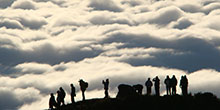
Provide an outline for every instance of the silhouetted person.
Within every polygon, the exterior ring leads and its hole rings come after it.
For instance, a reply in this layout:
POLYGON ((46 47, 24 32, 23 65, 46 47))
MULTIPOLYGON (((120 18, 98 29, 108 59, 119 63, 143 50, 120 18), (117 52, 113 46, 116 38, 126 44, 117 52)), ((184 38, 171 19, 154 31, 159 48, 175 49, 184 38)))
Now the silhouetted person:
POLYGON ((55 108, 53 107, 57 107, 57 102, 56 104, 55 98, 53 94, 53 93, 50 94, 49 105, 49 109, 52 110, 55 108))
POLYGON ((61 102, 63 106, 64 104, 65 106, 65 101, 64 101, 66 94, 62 87, 60 87, 61 102))
POLYGON ((164 82, 166 86, 166 89, 167 95, 171 95, 171 80, 167 74, 166 80, 165 78, 164 82))
POLYGON ((106 79, 106 81, 103 80, 102 83, 104 86, 104 87, 105 93, 104 91, 105 95, 105 98, 108 98, 109 96, 108 92, 109 86, 109 79, 106 79))
POLYGON ((71 101, 73 105, 75 102, 74 96, 75 97, 76 96, 75 89, 74 85, 72 84, 70 84, 71 90, 71 101))
POLYGON ((152 82, 150 78, 148 78, 148 79, 145 83, 145 84, 147 91, 147 95, 151 95, 151 87, 153 86, 152 82))
POLYGON ((143 86, 140 84, 135 84, 137 85, 133 85, 133 87, 138 94, 142 95, 143 86))
POLYGON ((156 96, 160 96, 160 78, 159 80, 158 76, 157 76, 153 79, 154 83, 156 96))
POLYGON ((180 87, 182 90, 182 95, 184 95, 184 96, 188 94, 188 80, 186 76, 182 76, 180 82, 180 87))
POLYGON ((173 77, 171 79, 171 93, 172 95, 176 95, 176 92, 177 80, 174 74, 173 77))
POLYGON ((57 94, 57 100, 56 98, 57 102, 57 106, 60 107, 61 103, 61 93, 58 89, 57 94))
POLYGON ((85 92, 88 87, 88 83, 84 81, 81 79, 79 81, 80 88, 82 92, 82 99, 84 102, 85 98, 85 92))

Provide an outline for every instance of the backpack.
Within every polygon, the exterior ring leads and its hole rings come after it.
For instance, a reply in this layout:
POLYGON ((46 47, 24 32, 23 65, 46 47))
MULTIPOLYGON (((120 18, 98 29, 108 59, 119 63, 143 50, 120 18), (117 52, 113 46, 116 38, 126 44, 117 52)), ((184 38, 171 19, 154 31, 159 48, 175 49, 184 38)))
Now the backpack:
POLYGON ((85 82, 85 87, 88 88, 88 84, 89 83, 85 82))

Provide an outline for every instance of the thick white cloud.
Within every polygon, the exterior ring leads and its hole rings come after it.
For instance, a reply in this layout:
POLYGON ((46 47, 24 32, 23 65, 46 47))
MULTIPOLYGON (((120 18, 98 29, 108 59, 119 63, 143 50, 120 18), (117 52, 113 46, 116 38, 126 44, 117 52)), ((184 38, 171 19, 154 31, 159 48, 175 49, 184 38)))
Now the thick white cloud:
POLYGON ((100 12, 102 13, 98 12, 93 13, 95 14, 88 20, 93 24, 96 25, 101 25, 116 24, 121 24, 130 25, 134 24, 132 20, 130 20, 128 16, 122 14, 118 14, 109 12, 104 11, 106 12, 100 12))
POLYGON ((218 74, 220 73, 214 70, 201 70, 196 72, 195 72, 189 75, 190 83, 189 87, 190 91, 195 92, 199 92, 197 91, 203 92, 207 92, 211 91, 219 97, 220 91, 219 93, 218 84, 220 83, 218 79, 219 79, 220 75, 218 74))
POLYGON ((18 0, 12 4, 12 8, 18 9, 16 8, 23 9, 36 9, 34 2, 31 0, 18 0))
POLYGON ((183 11, 193 13, 197 13, 202 11, 202 6, 197 4, 182 4, 180 7, 183 11))
POLYGON ((0 21, 0 27, 3 27, 15 29, 17 28, 18 29, 22 29, 23 27, 21 23, 15 20, 6 19, 2 19, 4 20, 0 21))
POLYGON ((158 24, 165 25, 173 21, 175 21, 179 19, 182 15, 183 14, 181 10, 179 8, 171 6, 172 7, 161 8, 163 9, 161 9, 154 13, 157 15, 151 16, 152 17, 148 19, 149 24, 150 23, 153 23, 158 24))
MULTIPOLYGON (((16 26, 17 25, 22 25, 24 27, 32 29, 40 29, 42 26, 47 24, 47 23, 46 19, 42 16, 39 16, 37 12, 36 14, 33 10, 15 10, 9 9, 6 11, 0 11, 1 15, 2 13, 1 19, 5 20, 10 19, 10 23, 8 20, 4 25, 6 27, 10 28, 19 27, 17 26, 16 26), (10 24, 14 24, 17 23, 14 27, 10 26, 10 24)), ((5 23, 2 21, 1 21, 1 22, 5 23)))
POLYGON ((47 71, 51 71, 52 69, 50 65, 46 64, 31 63, 23 63, 25 64, 20 64, 16 66, 15 65, 15 69, 17 69, 20 74, 20 72, 23 73, 30 73, 39 74, 47 72, 47 71))
POLYGON ((211 3, 207 5, 204 7, 203 6, 204 13, 208 14, 213 11, 216 10, 220 9, 220 2, 215 2, 217 3, 211 3))
MULTIPOLYGON (((189 91, 193 93, 207 91, 214 92, 219 98, 220 95, 218 87, 219 81, 220 50, 219 1, 215 0, 199 0, 195 1, 189 0, 184 1, 180 0, 111 0, 39 0, 0 0, 0 75, 0 98, 3 97, 13 103, 5 103, 2 99, 0 109, 20 109, 24 110, 35 109, 43 109, 48 108, 49 93, 55 93, 60 86, 64 87, 67 93, 70 93, 69 83, 73 83, 77 89, 77 100, 81 100, 81 92, 79 91, 78 80, 83 79, 89 82, 89 87, 86 96, 87 98, 104 97, 103 88, 101 81, 106 78, 110 78, 110 95, 114 98, 117 92, 117 87, 120 83, 135 84, 139 83, 143 85, 148 77, 154 78, 157 74, 161 80, 161 92, 164 93, 165 88, 162 82, 166 75, 176 75, 178 79, 183 75, 187 75, 189 79, 189 91)), ((70 102, 70 97, 66 97, 66 102, 70 102)), ((177 93, 181 93, 179 87, 177 93)))
MULTIPOLYGON (((120 83, 135 84, 139 83, 144 84, 146 78, 151 77, 155 77, 155 75, 159 75, 162 79, 168 74, 172 75, 174 71, 176 75, 186 74, 182 71, 172 69, 158 68, 149 66, 145 67, 146 66, 140 67, 133 67, 127 64, 123 63, 116 62, 106 57, 99 57, 95 59, 90 59, 77 63, 73 62, 69 63, 63 63, 55 66, 52 68, 57 68, 58 66, 62 66, 66 68, 65 70, 61 71, 55 71, 45 72, 42 74, 31 74, 25 75, 15 78, 1 77, 1 87, 5 87, 5 88, 9 87, 17 89, 19 93, 14 95, 19 98, 21 95, 20 94, 26 93, 26 95, 22 97, 21 101, 34 100, 40 98, 42 100, 41 95, 37 94, 40 92, 43 95, 47 95, 51 92, 55 93, 57 89, 61 86, 69 93, 70 91, 69 84, 72 83, 76 86, 77 90, 77 100, 81 100, 81 94, 79 91, 78 80, 82 78, 83 79, 89 82, 88 94, 88 98, 95 98, 94 90, 98 90, 101 96, 104 94, 102 89, 104 85, 100 84, 103 79, 108 78, 110 79, 110 85, 111 91, 110 93, 112 97, 115 97, 117 91, 117 87, 120 83), (26 89, 32 91, 27 93, 22 89, 26 89), (32 89, 28 89, 31 87, 36 88, 39 92, 32 89), (94 65, 98 65, 95 68, 94 65), (132 75, 134 77, 128 77, 132 75)), ((30 65, 28 68, 32 67, 33 69, 36 65, 30 65)), ((47 108, 47 103, 43 103, 44 107, 47 108)), ((43 64, 37 64, 39 65, 46 66, 43 64)), ((67 96, 66 100, 68 101, 69 99, 67 96)))
POLYGON ((31 104, 31 103, 36 101, 40 99, 41 98, 42 98, 39 93, 39 91, 33 88, 28 88, 24 89, 18 88, 12 88, 0 87, 0 91, 1 93, 0 97, 3 97, 0 100, 1 104, 0 102, 0 109, 13 109, 11 110, 20 109, 18 108, 24 104, 31 104))
POLYGON ((38 17, 40 18, 35 17, 37 18, 30 16, 27 18, 21 18, 23 17, 19 18, 18 17, 18 21, 20 21, 23 26, 24 24, 24 26, 29 28, 32 29, 38 29, 42 27, 43 25, 47 24, 47 23, 44 18, 42 18, 38 17))
POLYGON ((123 11, 122 8, 119 7, 114 1, 115 0, 104 0, 106 1, 100 0, 91 0, 90 4, 88 5, 93 8, 95 9, 93 10, 106 10, 115 12, 119 12, 123 11))
MULTIPOLYGON (((161 80, 161 90, 162 94, 165 90, 165 87, 163 83, 164 78, 168 75, 171 76, 175 74, 179 82, 181 75, 189 74, 181 70, 147 66, 133 67, 127 64, 112 61, 110 58, 104 57, 99 57, 94 59, 90 59, 77 63, 73 62, 69 63, 64 63, 54 66, 53 68, 60 66, 67 68, 65 70, 56 72, 54 71, 46 72, 40 75, 25 75, 21 77, 15 78, 10 78, 2 77, 1 80, 2 87, 7 88, 5 87, 17 88, 15 93, 13 93, 18 99, 22 94, 26 94, 20 99, 24 102, 29 101, 33 101, 35 102, 29 105, 27 104, 21 108, 25 109, 35 107, 38 103, 40 107, 47 108, 48 98, 49 100, 48 94, 51 92, 55 93, 57 89, 61 86, 65 89, 68 94, 70 91, 69 84, 72 83, 76 86, 77 90, 77 100, 81 100, 81 92, 79 92, 78 80, 82 78, 83 79, 89 82, 89 87, 86 93, 86 98, 93 98, 100 97, 104 96, 103 90, 103 86, 101 83, 102 79, 109 78, 110 80, 110 93, 111 97, 115 97, 117 92, 117 87, 120 83, 131 84, 138 84, 136 83, 144 84, 148 77, 152 78, 158 75, 161 80), (32 87, 37 89, 37 91, 33 89, 28 87, 32 87), (41 98, 43 94, 44 97, 45 95, 48 97, 41 98), (40 91, 42 95, 40 95, 38 91, 40 91), (99 96, 96 95, 98 92, 99 96)), ((201 70, 187 75, 189 82, 189 92, 194 93, 202 91, 211 91, 216 94, 219 94, 217 86, 218 86, 218 82, 219 72, 212 70, 201 70)), ((65 100, 70 103, 69 93, 65 100)), ((180 89, 178 87, 178 93, 181 93, 180 89)))
POLYGON ((177 22, 174 22, 170 25, 174 28, 181 29, 185 29, 194 24, 188 19, 186 18, 180 18, 180 20, 179 18, 177 22))
POLYGON ((120 2, 123 4, 127 4, 131 6, 137 6, 142 4, 143 2, 140 0, 134 0, 136 1, 130 0, 125 0, 120 2))

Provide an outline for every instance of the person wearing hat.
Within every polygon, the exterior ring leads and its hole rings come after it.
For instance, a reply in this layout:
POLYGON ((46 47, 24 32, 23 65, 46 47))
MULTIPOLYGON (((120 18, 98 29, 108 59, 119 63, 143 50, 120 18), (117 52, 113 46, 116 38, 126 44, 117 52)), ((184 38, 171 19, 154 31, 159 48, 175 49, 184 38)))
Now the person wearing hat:
POLYGON ((82 99, 84 102, 85 98, 85 92, 88 87, 88 83, 86 82, 81 79, 79 81, 80 89, 82 92, 82 99))

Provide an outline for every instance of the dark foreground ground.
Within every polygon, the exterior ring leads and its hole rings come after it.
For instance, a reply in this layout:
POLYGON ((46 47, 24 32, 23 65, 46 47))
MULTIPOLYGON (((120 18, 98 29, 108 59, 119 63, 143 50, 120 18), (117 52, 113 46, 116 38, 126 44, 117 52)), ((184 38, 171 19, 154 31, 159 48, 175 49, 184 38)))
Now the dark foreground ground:
POLYGON ((218 98, 214 95, 211 93, 198 93, 193 96, 192 95, 184 96, 177 95, 171 96, 159 96, 161 97, 155 96, 149 96, 143 95, 132 97, 115 98, 97 99, 91 99, 89 100, 76 102, 75 104, 69 104, 61 107, 55 110, 143 110, 141 109, 148 110, 146 109, 153 110, 180 110, 220 110, 220 102, 218 98))

